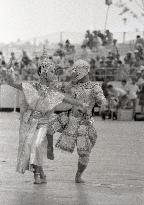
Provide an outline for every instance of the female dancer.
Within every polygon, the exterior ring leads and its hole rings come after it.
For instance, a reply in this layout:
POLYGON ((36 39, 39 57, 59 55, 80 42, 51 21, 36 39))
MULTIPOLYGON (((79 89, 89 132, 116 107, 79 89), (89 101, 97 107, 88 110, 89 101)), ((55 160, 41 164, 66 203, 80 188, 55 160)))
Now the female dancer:
POLYGON ((21 173, 25 173, 26 170, 33 171, 34 174, 35 184, 46 183, 46 177, 42 168, 43 162, 43 155, 44 145, 46 141, 46 134, 48 130, 50 122, 53 124, 55 123, 54 127, 56 131, 60 126, 57 122, 57 118, 53 115, 54 111, 54 108, 62 102, 66 102, 74 105, 79 106, 82 111, 85 111, 83 104, 74 99, 65 96, 57 90, 57 83, 52 83, 55 81, 56 77, 54 73, 55 72, 55 68, 54 64, 45 57, 44 57, 41 62, 39 73, 40 73, 40 82, 26 82, 19 84, 15 83, 9 75, 9 80, 8 84, 22 91, 23 98, 22 103, 20 108, 21 112, 20 122, 19 139, 19 143, 17 163, 17 172, 21 173), (50 86, 50 82, 51 82, 53 86, 50 86))
POLYGON ((96 102, 104 108, 105 106, 106 101, 101 88, 96 82, 91 82, 89 79, 89 75, 88 75, 90 67, 88 63, 87 62, 82 60, 79 60, 75 62, 73 69, 73 81, 71 85, 71 87, 69 91, 73 97, 82 103, 86 103, 87 105, 87 114, 84 114, 73 108, 70 114, 69 118, 69 122, 65 129, 60 136, 55 146, 61 149, 72 153, 74 150, 76 144, 77 148, 77 151, 79 156, 78 163, 78 169, 76 174, 75 181, 76 183, 80 183, 84 181, 81 178, 81 176, 88 164, 89 159, 91 151, 94 146, 96 141, 97 135, 96 131, 93 125, 92 118, 91 120, 92 114, 92 109, 96 102))

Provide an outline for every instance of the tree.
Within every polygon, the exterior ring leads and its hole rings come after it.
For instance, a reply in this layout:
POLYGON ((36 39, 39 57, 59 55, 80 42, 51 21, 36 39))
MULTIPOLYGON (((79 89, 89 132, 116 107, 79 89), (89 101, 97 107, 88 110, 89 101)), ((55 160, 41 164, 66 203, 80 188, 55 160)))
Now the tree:
POLYGON ((123 17, 129 18, 132 17, 136 19, 143 24, 144 18, 144 0, 117 0, 117 2, 115 4, 120 10, 119 16, 120 15, 123 17))

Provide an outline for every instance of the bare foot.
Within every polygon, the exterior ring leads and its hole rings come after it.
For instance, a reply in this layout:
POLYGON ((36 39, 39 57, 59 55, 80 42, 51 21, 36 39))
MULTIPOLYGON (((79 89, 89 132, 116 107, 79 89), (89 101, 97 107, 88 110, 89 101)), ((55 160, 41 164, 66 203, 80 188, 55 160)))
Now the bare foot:
POLYGON ((42 179, 41 177, 41 183, 46 184, 47 182, 46 176, 45 175, 42 179))
POLYGON ((75 183, 85 183, 85 182, 81 177, 76 175, 75 179, 75 183))
POLYGON ((41 182, 40 175, 36 173, 34 175, 34 180, 35 178, 34 184, 41 184, 41 182))

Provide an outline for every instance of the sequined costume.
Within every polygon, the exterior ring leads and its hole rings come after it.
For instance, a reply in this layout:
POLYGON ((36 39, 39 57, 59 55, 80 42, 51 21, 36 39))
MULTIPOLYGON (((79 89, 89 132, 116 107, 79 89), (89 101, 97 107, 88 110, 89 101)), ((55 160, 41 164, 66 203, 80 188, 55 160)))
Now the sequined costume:
POLYGON ((77 147, 77 151, 79 155, 79 160, 80 160, 82 164, 88 163, 89 154, 90 154, 92 148, 95 144, 97 136, 96 130, 95 130, 91 116, 92 109, 96 102, 100 104, 103 102, 104 98, 102 91, 100 87, 97 83, 88 81, 90 82, 84 83, 79 83, 78 85, 74 86, 71 88, 72 94, 72 96, 84 103, 88 104, 88 110, 87 115, 84 115, 78 111, 74 112, 76 111, 73 108, 72 110, 69 117, 69 123, 66 128, 61 135, 57 142, 56 147, 58 147, 66 151, 73 152, 76 145, 77 147), (83 158, 84 155, 87 158, 83 158))
POLYGON ((43 162, 43 151, 45 147, 45 144, 47 144, 46 134, 49 128, 51 128, 50 132, 55 132, 55 130, 58 130, 61 126, 60 121, 58 121, 58 119, 57 115, 51 112, 53 107, 61 103, 64 98, 64 95, 58 92, 57 93, 45 86, 38 83, 24 83, 22 84, 23 92, 23 99, 21 109, 21 115, 19 139, 19 144, 17 164, 17 171, 21 173, 23 173, 27 170, 33 170, 31 165, 33 165, 42 166, 43 162))
POLYGON ((105 98, 102 90, 98 83, 89 81, 85 82, 81 82, 79 81, 87 75, 89 71, 89 67, 88 63, 82 60, 78 60, 75 64, 74 66, 74 70, 76 82, 77 83, 72 85, 70 90, 72 96, 81 102, 87 104, 87 114, 83 114, 73 108, 70 114, 69 118, 69 122, 67 126, 60 136, 55 146, 65 151, 71 152, 71 154, 74 150, 75 146, 77 146, 77 152, 79 156, 79 163, 82 166, 86 167, 88 163, 90 154, 92 149, 94 146, 96 142, 97 137, 97 133, 93 125, 92 114, 92 109, 96 102, 97 102, 97 104, 101 105, 105 102, 105 98))
POLYGON ((56 77, 54 73, 55 71, 55 65, 46 57, 48 56, 43 53, 40 63, 40 82, 23 82, 22 84, 18 84, 10 77, 8 84, 16 88, 21 90, 22 98, 20 109, 21 113, 20 118, 19 141, 18 153, 17 162, 17 172, 23 173, 27 170, 34 171, 33 168, 37 166, 42 167, 43 162, 43 151, 47 142, 47 138, 46 136, 47 132, 52 135, 56 131, 60 129, 63 124, 60 117, 53 113, 53 108, 62 102, 65 96, 58 90, 59 85, 56 77))
POLYGON ((24 118, 22 118, 20 130, 20 140, 18 156, 17 171, 23 173, 27 170, 31 170, 32 166, 42 167, 43 163, 43 151, 47 144, 47 136, 52 137, 54 133, 62 129, 66 122, 67 117, 62 113, 58 115, 53 112, 53 109, 58 105, 60 105, 65 97, 60 91, 61 85, 56 81, 56 77, 54 73, 54 69, 55 67, 53 63, 47 59, 44 58, 41 63, 41 78, 40 82, 36 83, 32 82, 33 83, 23 83, 22 88, 25 99, 28 105, 27 110, 24 111, 24 118), (49 85, 44 84, 42 83, 44 80, 49 81, 49 85))

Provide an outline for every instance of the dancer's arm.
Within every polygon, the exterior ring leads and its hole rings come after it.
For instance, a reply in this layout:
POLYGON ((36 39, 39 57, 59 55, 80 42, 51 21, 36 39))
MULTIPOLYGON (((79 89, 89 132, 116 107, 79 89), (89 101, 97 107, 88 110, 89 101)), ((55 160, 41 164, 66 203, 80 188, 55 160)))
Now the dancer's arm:
POLYGON ((74 105, 78 107, 84 112, 88 111, 87 110, 87 107, 86 109, 87 105, 83 103, 82 103, 79 101, 75 99, 68 96, 65 96, 64 100, 63 98, 63 102, 70 103, 68 104, 74 105))
POLYGON ((17 89, 22 90, 22 84, 18 83, 15 82, 11 74, 7 74, 7 84, 12 87, 17 89))

